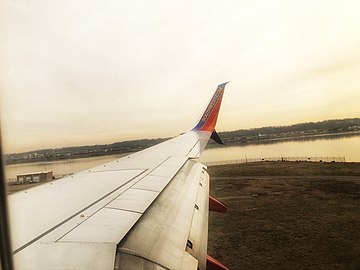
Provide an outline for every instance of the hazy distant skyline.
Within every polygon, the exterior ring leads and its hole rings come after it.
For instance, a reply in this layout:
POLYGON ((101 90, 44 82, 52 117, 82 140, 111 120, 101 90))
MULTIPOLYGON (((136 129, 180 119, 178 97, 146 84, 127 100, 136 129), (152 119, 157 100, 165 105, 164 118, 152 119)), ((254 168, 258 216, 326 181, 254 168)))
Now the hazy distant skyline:
POLYGON ((5 152, 20 152, 45 148, 108 143, 124 140, 173 136, 192 128, 218 84, 228 81, 216 129, 221 131, 340 118, 360 117, 360 21, 358 1, 220 1, 84 1, 17 0, 0 2, 0 30, 2 34, 0 53, 1 121, 5 152))

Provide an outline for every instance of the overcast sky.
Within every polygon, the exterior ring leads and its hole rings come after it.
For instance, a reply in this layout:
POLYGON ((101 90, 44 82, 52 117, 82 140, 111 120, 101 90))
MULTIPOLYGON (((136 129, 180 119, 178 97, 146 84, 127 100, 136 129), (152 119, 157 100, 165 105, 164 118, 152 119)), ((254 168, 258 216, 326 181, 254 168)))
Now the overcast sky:
POLYGON ((228 81, 217 127, 219 131, 274 125, 286 125, 300 122, 360 116, 360 1, 268 1, 137 1, 99 1, 1 0, 0 5, 0 78, 2 130, 6 153, 66 146, 111 143, 122 140, 174 136, 192 127, 219 83, 228 81))

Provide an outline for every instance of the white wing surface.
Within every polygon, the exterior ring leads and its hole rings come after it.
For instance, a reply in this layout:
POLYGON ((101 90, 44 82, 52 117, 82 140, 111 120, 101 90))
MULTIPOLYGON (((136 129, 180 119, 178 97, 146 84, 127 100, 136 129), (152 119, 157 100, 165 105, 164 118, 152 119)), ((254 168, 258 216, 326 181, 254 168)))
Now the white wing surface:
POLYGON ((142 151, 94 168, 14 194, 9 196, 9 206, 13 254, 15 269, 110 269, 198 269, 205 270, 207 266, 207 230, 209 203, 209 178, 204 166, 194 160, 199 157, 213 133, 225 85, 221 84, 217 89, 207 108, 195 128, 177 137, 142 151))

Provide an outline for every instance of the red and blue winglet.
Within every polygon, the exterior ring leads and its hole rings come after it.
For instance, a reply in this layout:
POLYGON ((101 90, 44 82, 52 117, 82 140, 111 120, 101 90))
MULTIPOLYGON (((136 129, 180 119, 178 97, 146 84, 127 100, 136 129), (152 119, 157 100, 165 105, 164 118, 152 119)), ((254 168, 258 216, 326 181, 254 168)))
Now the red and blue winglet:
POLYGON ((215 130, 215 127, 217 120, 220 108, 223 95, 225 87, 228 82, 218 85, 218 86, 213 96, 196 126, 192 130, 199 131, 209 131, 213 132, 211 138, 215 140, 218 143, 223 144, 221 140, 215 130))

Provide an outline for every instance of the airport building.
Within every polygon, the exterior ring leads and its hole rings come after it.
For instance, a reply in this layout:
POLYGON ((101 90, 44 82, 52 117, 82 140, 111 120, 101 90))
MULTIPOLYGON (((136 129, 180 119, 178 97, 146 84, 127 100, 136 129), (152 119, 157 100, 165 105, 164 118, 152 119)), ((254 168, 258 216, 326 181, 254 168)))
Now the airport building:
POLYGON ((17 183, 20 184, 29 183, 33 183, 45 181, 48 181, 53 179, 53 172, 51 171, 43 171, 45 172, 40 172, 26 173, 17 175, 17 183))

